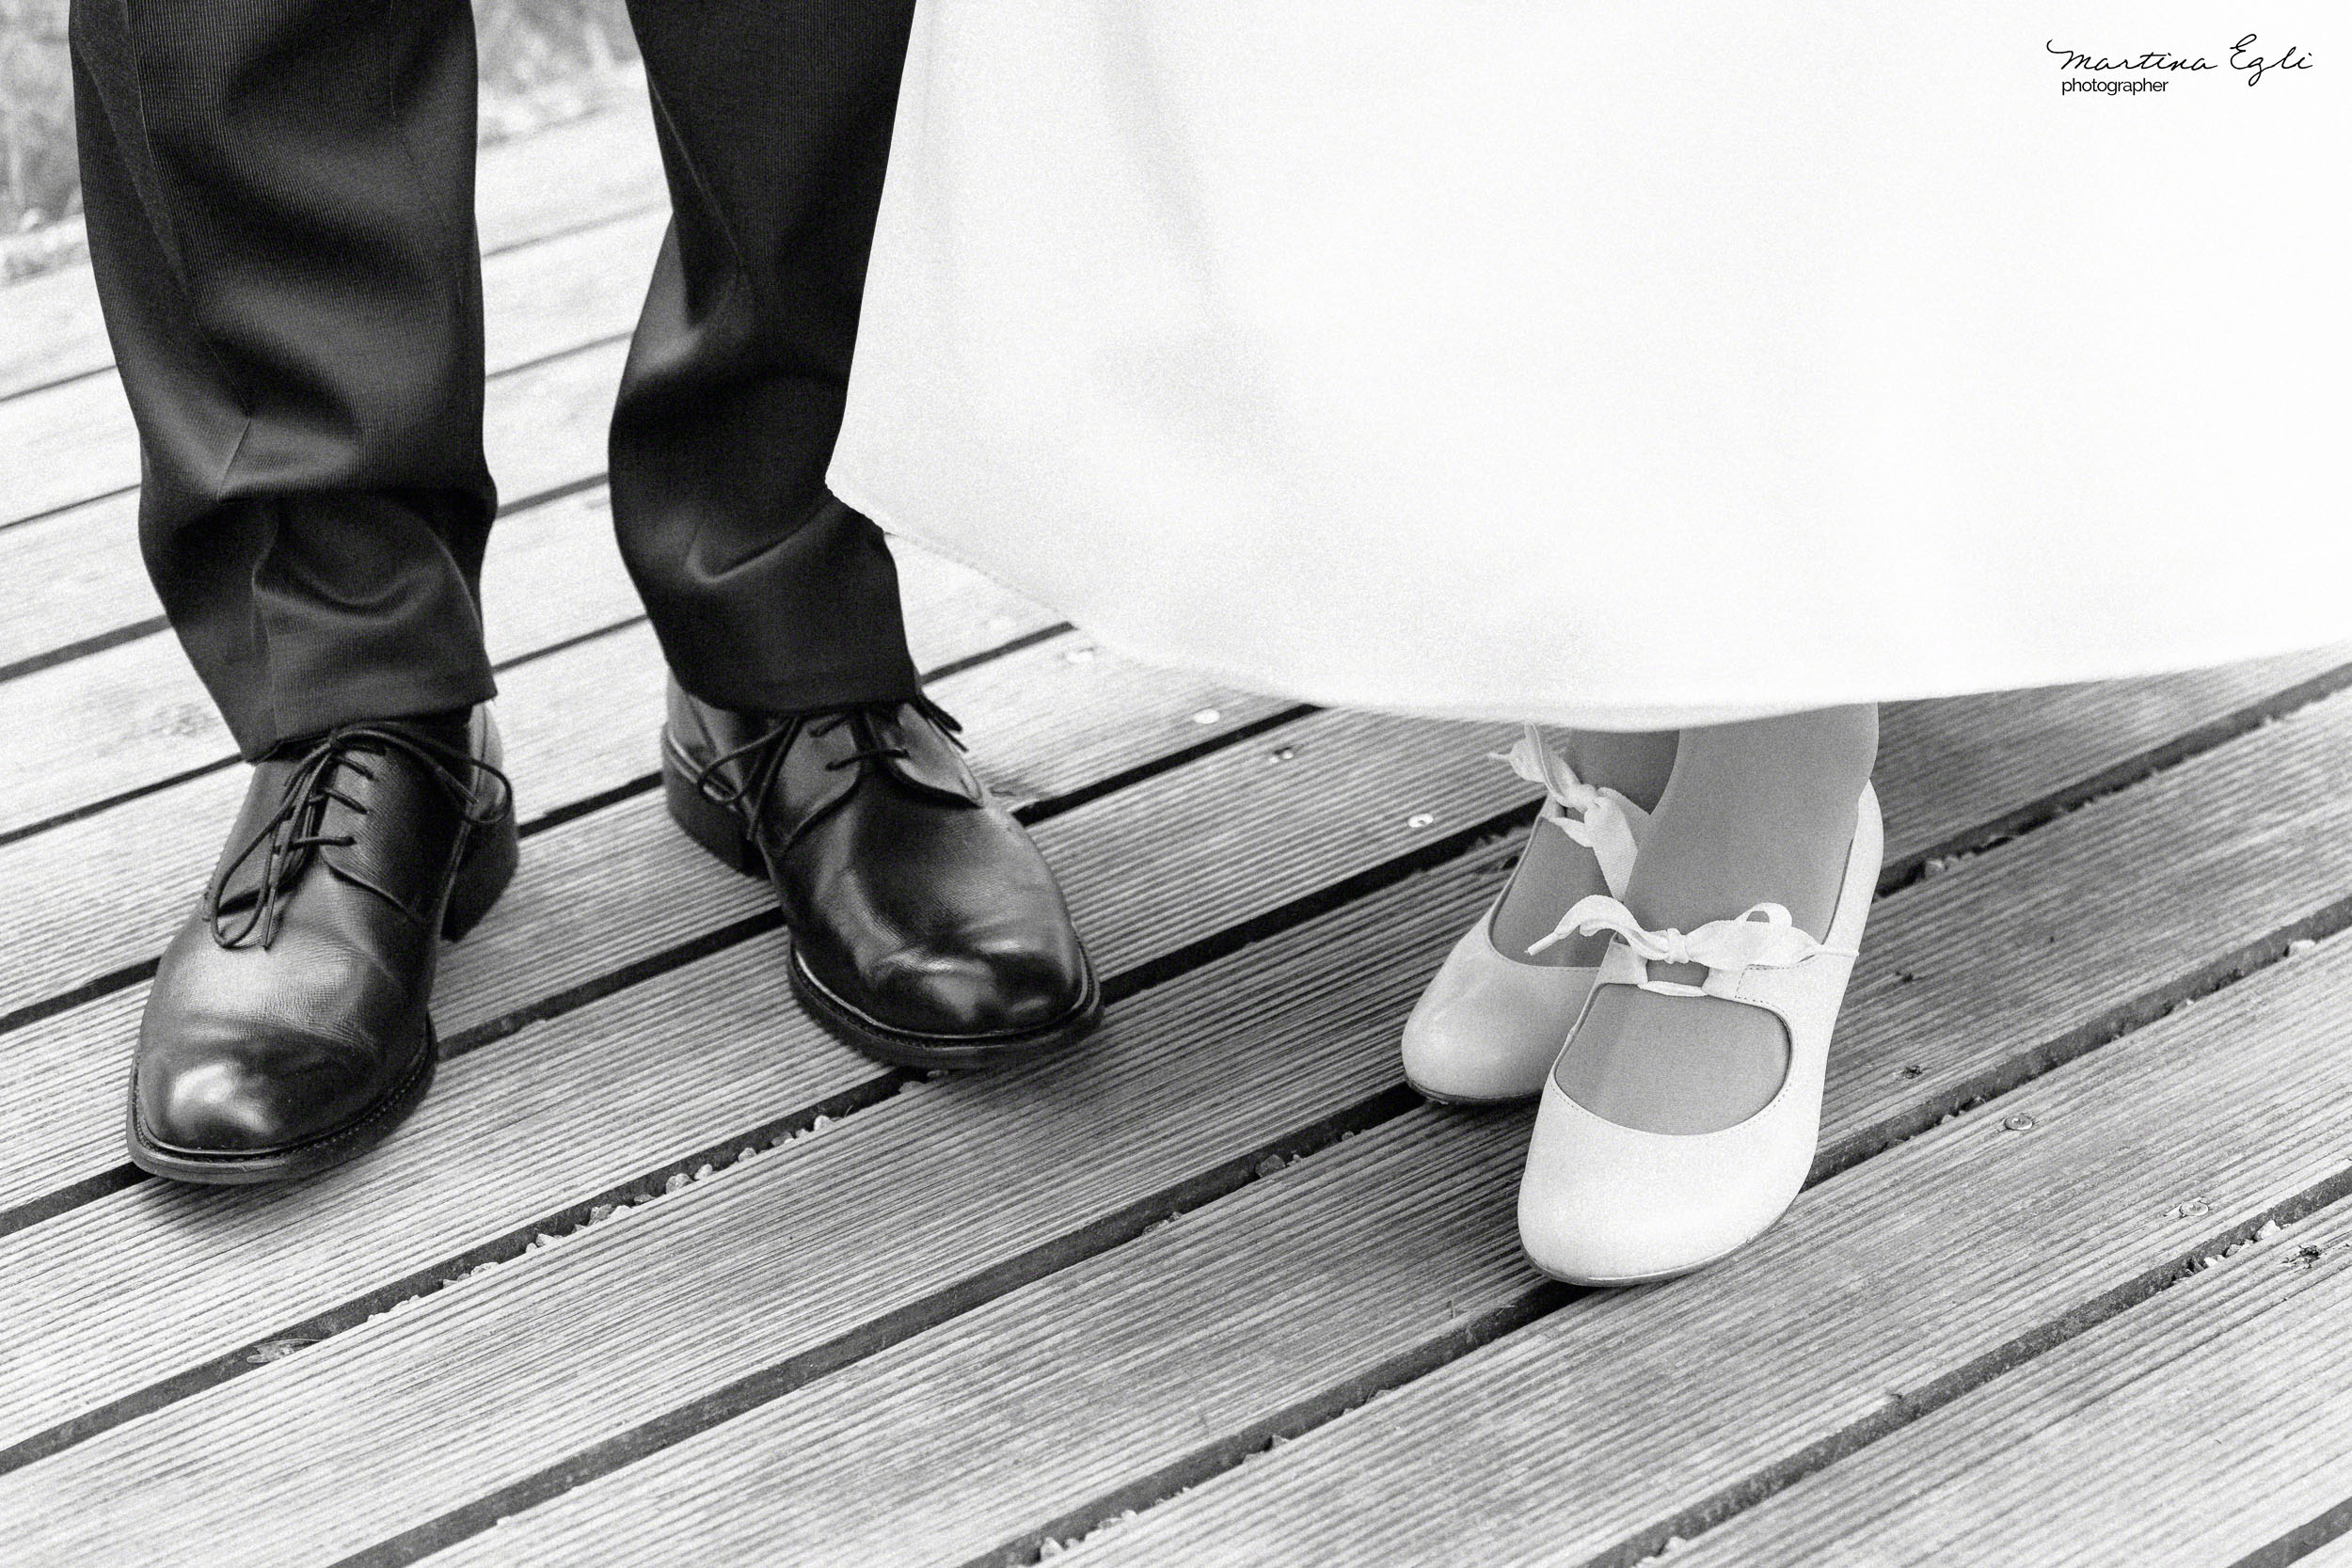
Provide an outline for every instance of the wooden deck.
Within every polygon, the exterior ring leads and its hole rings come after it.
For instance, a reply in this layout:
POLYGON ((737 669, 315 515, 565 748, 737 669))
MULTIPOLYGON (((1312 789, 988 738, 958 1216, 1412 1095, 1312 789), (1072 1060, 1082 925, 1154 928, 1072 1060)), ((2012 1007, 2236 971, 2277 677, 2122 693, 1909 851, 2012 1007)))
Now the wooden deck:
POLYGON ((415 1121, 358 1165, 286 1190, 194 1191, 135 1177, 120 1148, 122 1082, 153 955, 206 873, 243 783, 225 734, 159 620, 132 540, 137 453, 85 272, 0 290, 0 1563, 26 1565, 970 1563, 1279 1564, 2352 1564, 2352 650, 2169 679, 1890 709, 1882 771, 1891 857, 1834 1060, 1818 1180, 1778 1229, 1733 1261, 1670 1286, 1591 1295, 1543 1282, 1518 1257, 1511 1204, 1529 1117, 1432 1109, 1402 1086, 1394 1037, 1418 988, 1509 866, 1533 795, 1490 761, 1494 731, 1304 710, 1128 666, 967 573, 908 550, 902 560, 917 655, 1059 869, 1112 991, 1112 1022, 1078 1057, 1022 1074, 936 1080, 880 1069, 828 1040, 790 1003, 771 900, 675 834, 652 786, 660 664, 608 536, 602 424, 664 206, 644 126, 611 116, 495 150, 484 168, 492 456, 509 503, 487 566, 488 616, 528 842, 514 892, 447 965, 437 1009, 449 1061, 415 1121))

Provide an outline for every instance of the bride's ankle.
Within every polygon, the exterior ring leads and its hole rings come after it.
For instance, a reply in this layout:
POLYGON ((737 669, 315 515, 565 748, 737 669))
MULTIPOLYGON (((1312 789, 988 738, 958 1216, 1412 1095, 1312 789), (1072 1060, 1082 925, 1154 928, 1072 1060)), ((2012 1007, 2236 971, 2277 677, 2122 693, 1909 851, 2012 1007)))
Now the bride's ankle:
POLYGON ((1682 731, 1674 753, 1674 781, 1686 786, 1744 784, 1794 797, 1852 801, 1875 763, 1878 741, 1878 709, 1874 704, 1819 709, 1682 731))
POLYGON ((1819 938, 1833 910, 1853 829, 1855 805, 1876 755, 1876 710, 1851 706, 1683 732, 1675 768, 1627 898, 1645 926, 1689 928, 1708 921, 1734 917, 1757 900, 1785 904, 1797 924, 1819 938))

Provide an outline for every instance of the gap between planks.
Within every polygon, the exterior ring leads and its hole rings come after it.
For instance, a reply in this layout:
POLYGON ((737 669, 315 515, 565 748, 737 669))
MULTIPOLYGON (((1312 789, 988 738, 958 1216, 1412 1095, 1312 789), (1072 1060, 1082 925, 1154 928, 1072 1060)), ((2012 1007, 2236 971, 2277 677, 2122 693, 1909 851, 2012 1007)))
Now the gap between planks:
POLYGON ((2347 1497, 2319 1515, 2239 1560, 2229 1568, 2284 1568, 2292 1562, 2305 1568, 2352 1568, 2352 1497, 2347 1497))

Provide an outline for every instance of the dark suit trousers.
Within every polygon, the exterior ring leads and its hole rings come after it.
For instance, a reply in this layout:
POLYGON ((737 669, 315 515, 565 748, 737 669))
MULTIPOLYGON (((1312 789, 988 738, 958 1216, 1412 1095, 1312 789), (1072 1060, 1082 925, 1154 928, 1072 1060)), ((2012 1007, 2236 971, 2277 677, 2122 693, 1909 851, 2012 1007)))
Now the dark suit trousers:
MULTIPOLYGON (((476 67, 467 0, 74 0, 72 24, 87 225, 101 296, 143 446, 142 547, 169 618, 247 755, 342 721, 429 712, 486 699, 493 688, 478 611, 478 574, 497 499, 482 451, 483 323, 473 199, 476 67)), ((837 429, 913 0, 638 0, 634 8, 675 213, 629 355, 611 436, 612 501, 623 552, 671 665, 691 692, 727 706, 782 713, 914 693, 891 559, 878 530, 826 493, 821 479, 837 429)))

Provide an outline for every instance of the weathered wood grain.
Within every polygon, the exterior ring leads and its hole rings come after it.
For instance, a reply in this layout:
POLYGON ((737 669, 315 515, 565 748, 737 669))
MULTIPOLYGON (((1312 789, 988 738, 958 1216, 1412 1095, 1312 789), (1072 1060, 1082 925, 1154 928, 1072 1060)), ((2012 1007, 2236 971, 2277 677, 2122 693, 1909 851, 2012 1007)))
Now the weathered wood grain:
POLYGON ((1235 1182, 1261 1158, 1393 1082, 1391 1020, 1414 983, 1387 955, 1436 949, 1460 911, 1449 901, 1377 895, 1133 999, 1079 1056, 1019 1073, 918 1084, 826 1131, 696 1182, 615 1224, 501 1267, 0 1480, 0 1513, 35 1520, 17 1544, 24 1563, 63 1560, 101 1535, 115 1560, 132 1564, 158 1549, 250 1564, 322 1560, 532 1472, 552 1458, 729 1386, 751 1368, 850 1351, 898 1319, 930 1316, 1002 1289, 1079 1250, 1133 1232, 1184 1198, 1235 1182), (116 1502, 130 1465, 169 1453, 178 1461, 138 1484, 147 1498, 187 1502, 167 1545, 116 1502), (229 1474, 255 1479, 299 1452, 309 1458, 267 1509, 211 1522, 229 1474), (361 1484, 377 1468, 356 1449, 399 1458, 397 1486, 361 1484), (367 1382, 366 1420, 352 1420, 352 1378, 367 1382), (248 1430, 238 1412, 267 1408, 270 1431, 248 1430), (193 1451, 167 1431, 207 1433, 193 1451))
MULTIPOLYGON (((1336 1227, 1321 1242, 1258 1209, 1186 1222, 1231 1228, 1181 1245, 1214 1259, 1181 1271, 1140 1244, 1044 1284, 542 1507, 452 1561, 622 1561, 658 1534, 677 1556, 710 1560, 970 1560, 998 1546, 1068 1532, 1232 1464, 1304 1411, 1329 1411, 1445 1354, 1448 1338, 1480 1319, 1523 1314, 1549 1293, 1520 1263, 1511 1209, 1528 1117, 1436 1115, 1434 1129, 1394 1132, 1401 1150, 1375 1187, 1338 1174, 1327 1192, 1306 1164, 1284 1212, 1336 1227), (1426 1235, 1431 1202, 1452 1214, 1442 1241, 1426 1235), (1022 1432, 975 1445, 968 1434, 1017 1422, 1022 1432)), ((2153 781, 1879 903, 1828 1098, 1829 1140, 1838 1160, 1948 1110, 1958 1083, 2008 1078, 2090 1021, 2134 1011, 2133 987, 2153 995, 2224 943, 2172 953, 2116 938, 2137 909, 2172 904, 2183 927, 2222 927, 2239 943, 2289 930, 2310 907, 2352 886, 2352 847, 2316 866, 2279 850, 2297 835, 2269 810, 2221 815, 2202 863, 2180 867, 2127 846, 2161 839, 2203 814, 2206 792, 2269 770, 2300 785, 2291 804, 2312 835, 2340 835, 2344 819, 2317 766, 2280 766, 2272 730, 2200 762, 2202 773, 2153 781), (1902 1011, 1904 988, 1873 983, 2014 908, 2047 909, 2052 893, 2115 913, 2046 945, 2029 934, 2013 952, 2060 974, 2105 975, 2076 990, 1989 991, 1979 984, 1966 1025, 1902 1011), (1952 1035, 1946 1085, 1902 1072, 1920 1031, 1952 1035), (2036 891, 2050 864, 2079 867, 2072 885, 2036 891), (2262 908, 2282 879, 2303 891, 2262 908), (2216 880, 2213 870, 2235 863, 2247 876, 2216 880), (2097 846, 2121 842, 2125 852, 2098 862, 2097 846)), ((1467 1455, 1449 1450, 1423 1473, 1415 1439, 1389 1430, 1385 1468, 1442 1488, 1467 1455)), ((1486 1542, 1420 1541, 1430 1561, 1480 1560, 1486 1542)), ((1924 1211, 1973 1189, 1954 1176, 1915 1196, 1924 1211)), ((2352 754, 2352 713, 2337 713, 2326 743, 2352 754)), ((2239 1002, 2251 1021, 2296 1014, 2282 1003, 2239 1002)), ((2351 939, 2336 939, 2328 960, 2352 975, 2351 939)), ((1575 1419, 1573 1386, 1542 1396, 1575 1419)), ((1945 1278, 1946 1254, 1926 1247, 1929 1277, 1945 1278)), ((1191 1537, 1182 1528, 1151 1539, 1168 1550, 1191 1537)), ((1365 1544, 1321 1542, 1344 1561, 1365 1544)), ((1268 1530, 1280 1516, 1270 1503, 1250 1516, 1268 1530)), ((1976 1278, 1970 1258, 1953 1262, 1953 1281, 1976 1278)), ((1763 1298, 1803 1302, 1802 1285, 1763 1298)), ((1255 1561, 1255 1536, 1230 1560, 1255 1561)))
MULTIPOLYGON (((0 886, 73 889, 72 898, 37 902, 23 910, 0 962, 0 1013, 151 958, 208 876, 246 779, 243 769, 228 767, 0 847, 0 886)), ((644 779, 654 768, 661 673, 650 633, 631 626, 514 667, 501 677, 499 713, 525 820, 644 779)), ((1053 626, 1052 617, 961 567, 908 550, 900 559, 900 577, 912 646, 921 667, 934 669, 980 655, 1053 626)))
POLYGON ((2339 1065, 2352 1038, 2352 939, 2338 938, 2305 961, 2280 965, 1850 1170, 1804 1195, 1784 1223, 1746 1252, 1703 1273, 1650 1290, 1589 1293, 1481 1350, 1091 1539, 1066 1560, 1077 1563, 1495 1563, 1639 1560, 1688 1512, 1726 1497, 1818 1446, 1857 1440, 1899 1419, 1902 1403, 1988 1376, 2034 1353, 2069 1317, 2120 1305, 2273 1213, 2352 1187, 2352 1085, 2339 1065))
MULTIPOLYGON (((667 198, 647 110, 642 103, 628 103, 588 119, 486 149, 479 158, 476 197, 478 237, 486 253, 485 292, 504 253, 551 236, 662 208, 667 198)), ((81 265, 0 289, 0 400, 17 398, 32 388, 104 370, 113 363, 89 268, 81 265)))
MULTIPOLYGON (((0 1449, 397 1279, 427 1269, 454 1251, 451 1215, 422 1207, 424 1190, 453 1180, 453 1204, 497 1202, 497 1186, 455 1147, 418 1134, 365 1164, 405 1195, 393 1212, 360 1200, 326 1208, 265 1193, 193 1192, 158 1182, 129 1188, 0 1240, 0 1278, 39 1264, 43 1286, 38 1301, 0 1320, 0 1449), (278 1246, 284 1200, 298 1206, 306 1244, 278 1246)), ((1041 824, 1036 837, 1064 880, 1074 916, 1106 974, 1126 973, 1531 799, 1528 787, 1483 758, 1497 731, 1405 721, 1314 714, 1278 732, 1295 756, 1278 765, 1252 745, 1213 754, 1041 824), (1417 821, 1433 811, 1445 826, 1417 821)), ((554 917, 506 930, 546 966, 571 961, 603 968, 618 959, 581 927, 634 936, 650 887, 593 868, 554 917)), ((718 895, 720 920, 766 900, 756 884, 734 879, 718 895)), ((681 876, 725 877, 670 833, 681 876)), ((698 900, 671 900, 679 923, 719 924, 698 900)), ((601 1098, 595 1073, 574 1082, 573 1101, 601 1098)), ((525 1223, 502 1213, 496 1229, 525 1223)))
POLYGON ((150 635, 161 623, 161 607, 150 584, 136 541, 136 496, 124 495, 84 503, 56 514, 0 531, 0 669, 22 667, 62 649, 135 635, 150 635))
MULTIPOLYGON (((2352 1028, 2328 989, 2352 971, 2352 941, 2337 941, 2326 961, 2296 961, 2200 1004, 1961 1119, 1970 1133, 1928 1133, 1822 1187, 1776 1233, 1718 1271, 1547 1319, 1166 1508, 1134 1534, 1133 1562, 1177 1537, 1197 1552, 1260 1552, 1259 1561, 1440 1561, 1471 1551, 1484 1561, 1581 1560, 1883 1411, 1890 1389, 1921 1389, 2056 1313, 2054 1288, 2095 1295, 2135 1278, 2114 1246, 2164 1232, 2160 1203, 2137 1222, 2079 1198, 2092 1176, 2163 1166, 2149 1145, 2183 1145, 2215 1175, 2166 1202, 2242 1191, 2249 1174, 2299 1162, 2301 1186, 2352 1164, 2352 1145, 2307 1117, 2352 1110, 2336 1035, 2352 1028), (2224 1073, 2192 1110, 2161 1110, 2152 1101, 2177 1054, 2233 1054, 2235 1032, 2264 1037, 2252 1046, 2317 1062, 2297 1103, 2269 1085, 2236 1099, 2224 1073), (2050 1096, 2114 1073, 2119 1105, 2143 1101, 2146 1121, 2083 1146, 2050 1096), (1998 1196, 2010 1167, 2050 1148, 2075 1163, 2015 1212, 1998 1196), (1680 1329, 1695 1303, 1744 1314, 1706 1323, 1706 1333, 1740 1354, 1705 1365, 1680 1329), (1882 1209, 1826 1228, 1805 1221, 1858 1178, 1882 1209), (1963 1251, 1946 1228, 1977 1223, 1998 1225, 1984 1251, 1963 1251), (1269 1519, 1297 1519, 1277 1544, 1263 1533, 1269 1519), (2003 1135, 2010 1115, 2033 1117, 2033 1129, 2003 1135), (1588 1321, 1615 1326, 1602 1341, 1583 1338, 1588 1321), (1514 1464, 1524 1452, 1548 1454, 1546 1468, 1514 1464), (1359 1518, 1375 1495, 1382 1521, 1359 1518)), ((1835 1059, 1827 1138, 1876 1145, 1855 1094, 1918 1093, 1903 1070, 1928 1050, 1947 1059, 2031 1022, 2010 1050, 2031 1058, 2035 1039, 2083 1038, 2088 1013, 2144 1017, 2184 993, 2183 977, 2221 974, 2318 919, 2340 923, 2352 902, 2352 807, 2340 786, 2352 754, 2352 696, 2338 696, 1882 902, 1835 1059), (1991 880, 1998 898, 1970 898, 1991 880)), ((2007 1078, 2003 1066, 1978 1058, 1962 1089, 2007 1078)))
MULTIPOLYGON (((1019 1561, 1069 1513, 1139 1485, 1151 1496, 1199 1465, 1230 1464, 1292 1415, 1344 1394, 1359 1379, 1396 1375, 1394 1362, 1520 1303, 1532 1288, 1514 1237, 1486 1217, 1510 1211, 1526 1146, 1525 1115, 1470 1116, 1423 1107, 1360 1133, 1110 1252, 1075 1265, 532 1510, 426 1560, 437 1568, 542 1562, 620 1563, 664 1560, 866 1564, 958 1563, 1016 1543, 1019 1561)), ((1491 885, 1431 880, 1424 892, 1468 918, 1491 885)))
POLYGON ((2260 721, 2352 684, 2352 645, 2157 678, 1988 694, 1926 704, 1889 704, 1883 715, 1883 740, 1875 776, 1888 813, 1888 881, 1912 873, 1931 845, 1977 847, 2098 790, 2112 788, 2260 721), (1933 787, 1914 787, 1913 780, 1933 779, 1933 787), (2138 737, 2138 745, 2117 744, 2125 736, 2138 737))
POLYGON ((113 363, 89 267, 85 263, 0 287, 0 397, 16 397, 32 388, 107 368, 113 363))
POLYGON ((136 436, 117 373, 109 371, 73 380, 0 404, 0 449, 8 452, 5 494, 0 494, 0 529, 96 498, 120 493, 138 483, 136 436))
POLYGON ((2122 1561, 2152 1568, 2197 1568, 2236 1561, 2352 1496, 2352 1369, 2340 1330, 2352 1316, 2352 1216, 2342 1204, 2198 1274, 1699 1537, 1676 1568, 1937 1565, 1941 1568, 2078 1568, 2122 1561))
MULTIPOLYGON (((846 1236, 834 1228, 833 1183, 801 1178, 771 1204, 731 1200, 724 1175, 649 1212, 642 1227, 577 1243, 583 1278, 459 1286, 415 1307, 415 1337, 359 1331, 108 1433, 20 1473, 66 1499, 66 1528, 113 1507, 112 1544, 142 1561, 141 1528, 162 1548, 197 1538, 267 1562, 355 1549, 626 1431, 629 1415, 730 1386, 764 1363, 713 1358, 757 1345, 777 1361, 925 1291, 893 1264, 892 1237, 956 1248, 981 1227, 1009 1248, 1003 1226, 1031 1201, 1067 1202, 1165 1131, 1169 1112, 1132 1116, 1125 1098, 1182 1086, 1196 1116, 1241 1072, 1253 1099, 1288 1099, 1294 1117, 1314 1106, 1263 1076, 1276 1062, 1322 1084, 1331 1106, 1394 1082, 1392 1036, 1421 965, 1384 969, 1366 953, 1436 955, 1474 900, 1415 888, 1410 909, 1385 894, 1329 917, 1358 930, 1295 950, 1281 937, 1242 956, 1279 962, 1277 991, 1208 970, 1154 992, 1096 1060, 1022 1079, 961 1086, 980 1099, 954 1108, 958 1136, 908 1137, 913 1164, 856 1144, 898 1133, 904 1099, 860 1113, 831 1136, 877 1219, 846 1236), (1160 1005, 1214 974, 1198 1043, 1152 1048, 1148 1084, 1121 1052, 1160 1005), (217 1480, 169 1472, 159 1457, 198 1448, 280 1501, 265 1530, 225 1501, 217 1480), (1086 1097, 1083 1153, 1023 1119, 1063 1109, 1046 1089, 1086 1097), (429 1430, 433 1452, 371 1490, 349 1480, 429 1430), (1276 1012, 1299 1002, 1373 1010, 1300 1030, 1276 1012), (980 1181, 961 1163, 976 1148, 1018 1150, 1012 1166, 980 1181), (360 1388, 374 1390, 364 1430, 346 1416, 360 1388), (826 1276, 822 1292, 801 1293, 812 1267, 826 1276), (793 1337, 760 1342, 787 1318, 793 1337)), ((2314 960, 2282 967, 1829 1183, 1756 1253, 1677 1288, 1585 1301, 1456 1365, 1476 1367, 1539 1336, 1576 1335, 1577 1386, 1516 1395, 1511 1409, 1569 1426, 1565 1441, 1602 1449, 1589 1464, 1625 1469, 1603 1440, 1645 1449, 1627 1488, 1708 1447, 1684 1432, 1672 1446, 1639 1430, 1676 1381, 1766 1379, 1785 1365, 1830 1375, 1848 1313, 1875 1313, 1864 1338, 1901 1364, 1869 1375, 1866 1414, 1887 1387, 1924 1386, 1947 1338, 1911 1321, 1937 1304, 1890 1285, 1888 1259, 1861 1267, 1856 1249, 1905 1257, 1925 1241, 1973 1266, 1933 1275, 1966 1337, 2033 1327, 2131 1266, 2157 1267, 2346 1168, 2330 1146, 2352 1134, 2352 1091, 2325 1059, 2352 1023, 2334 1004, 2352 985, 2352 940, 2314 960), (1764 1283, 1829 1261, 1788 1296, 1807 1309, 1756 1321, 1764 1283), (1922 1205, 1923 1184, 1968 1162, 1971 1205, 1922 1205), (2185 1190, 2205 1196, 2211 1218, 2187 1225, 2160 1213, 2185 1190), (1755 1357, 1708 1357, 1725 1342, 1788 1339, 1755 1357), (2003 1128, 2021 1107, 2038 1115, 2031 1139, 2003 1128), (1671 1306, 1697 1294, 1715 1311, 1703 1323, 1671 1306), (2186 1122, 2218 1097, 2232 1102, 2192 1132, 2186 1122), (2077 1216, 2094 1229, 2089 1262, 2080 1259, 2077 1216), (2072 1210, 2047 1202, 2062 1171, 2072 1210), (2312 1023, 2282 1031, 2279 1013, 2312 1023)), ((1246 1539, 1202 1541, 1197 1519, 1147 1544, 1137 1560, 1259 1561, 1301 1519, 1327 1530, 1327 1560, 1362 1560, 1402 1529, 1377 1483, 1353 1469, 1318 1474, 1312 1497, 1245 1517, 1246 1539)), ((1548 1449, 1447 1446, 1434 1464, 1422 1434, 1387 1424, 1366 1464, 1409 1468, 1438 1488, 1502 1470, 1537 1490, 1562 1484, 1515 1457, 1548 1449)), ((1221 1299, 1295 1261, 1271 1247, 1247 1265, 1191 1278, 1125 1275, 1145 1304, 1189 1287, 1221 1299)), ((1135 1369, 1072 1358, 1032 1418, 1113 1392, 1135 1369)), ((1784 1413, 1800 1421, 1852 1413, 1857 1401, 1802 1389, 1784 1413)), ((1422 1533, 1396 1560, 1457 1560, 1465 1539, 1422 1533)), ((1043 1286, 1058 1314, 1084 1313, 1081 1284, 1057 1278, 1043 1286)), ((1323 1431, 1346 1429, 1443 1378, 1451 1368, 1323 1431)), ((1554 1369, 1522 1354, 1502 1389, 1554 1369)), ((1504 1216, 1462 1213, 1455 1223, 1507 1235, 1504 1216)), ((1229 1131, 1215 1147, 1253 1155, 1263 1142, 1229 1131)), ((1235 1474, 1248 1478, 1306 1449, 1320 1433, 1235 1474)), ((1402 1174, 1389 1187, 1406 1202, 1422 1187, 1402 1174)), ((1702 1423, 1720 1404, 1696 1396, 1686 1403, 1702 1423)))
MULTIPOLYGON (((568 994, 763 911, 772 901, 761 884, 731 876, 675 833, 655 794, 644 794, 532 836, 515 887, 473 936, 449 952, 434 1008, 443 1040, 461 1046, 502 1020, 541 1012, 568 994)), ((947 676, 933 694, 971 722, 979 770, 1015 803, 1052 801, 1218 740, 1279 710, 1276 705, 1093 654, 1086 639, 1067 634, 947 676)), ((121 1101, 144 984, 44 1020, 10 1037, 0 1055, 0 1214, 119 1168, 121 1101)), ((599 645, 611 662, 574 668, 581 687, 634 712, 658 703, 662 674, 648 631, 639 628, 599 645)), ((653 747, 644 736, 634 737, 649 768, 653 747)))

